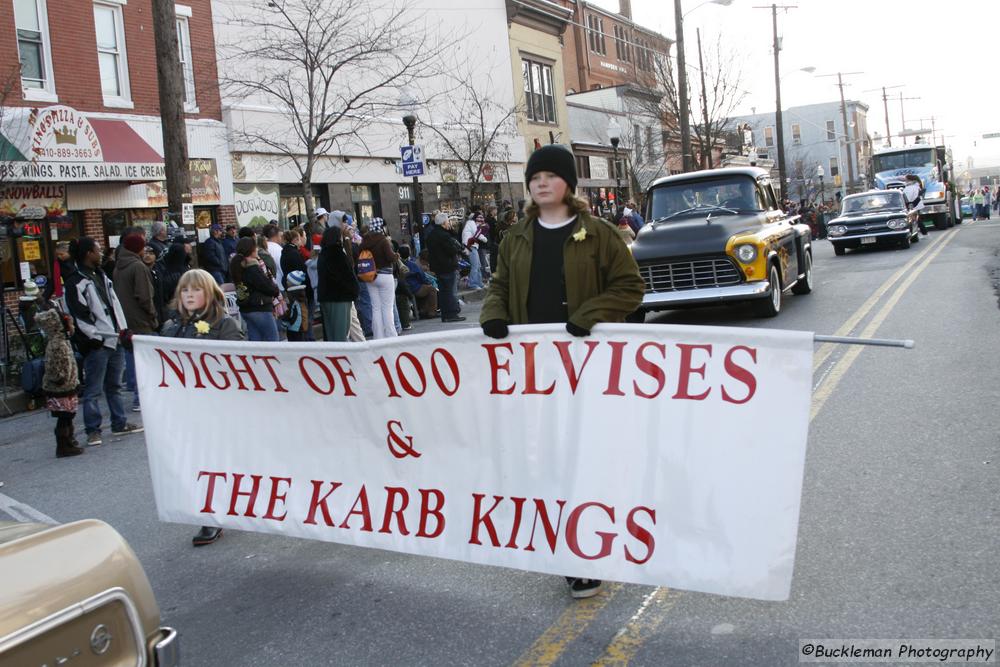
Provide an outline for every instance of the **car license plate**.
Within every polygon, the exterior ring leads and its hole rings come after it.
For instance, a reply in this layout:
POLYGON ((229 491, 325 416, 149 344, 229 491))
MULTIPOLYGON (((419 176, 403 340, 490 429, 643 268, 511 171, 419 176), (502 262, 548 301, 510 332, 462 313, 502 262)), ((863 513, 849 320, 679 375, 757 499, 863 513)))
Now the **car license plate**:
POLYGON ((860 243, 863 245, 870 244, 875 244, 876 242, 876 237, 872 236, 861 237, 860 243))

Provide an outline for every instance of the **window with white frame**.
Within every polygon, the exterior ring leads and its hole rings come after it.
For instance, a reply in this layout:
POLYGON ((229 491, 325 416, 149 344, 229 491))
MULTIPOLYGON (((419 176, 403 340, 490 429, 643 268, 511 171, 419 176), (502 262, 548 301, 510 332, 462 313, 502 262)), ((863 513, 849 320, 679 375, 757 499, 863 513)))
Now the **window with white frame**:
POLYGON ((654 130, 653 126, 646 126, 646 144, 648 160, 652 163, 655 159, 657 151, 654 139, 654 130))
POLYGON ((178 51, 184 79, 184 105, 186 111, 197 111, 195 83, 189 26, 190 8, 177 6, 177 27, 178 51))
POLYGON ((793 144, 796 145, 801 145, 801 129, 800 124, 795 123, 791 125, 793 144))
POLYGON ((827 141, 834 141, 836 137, 835 126, 835 121, 829 119, 826 123, 827 137, 827 141))
POLYGON ((132 107, 128 71, 128 66, 126 53, 122 5, 120 1, 109 0, 108 2, 94 2, 95 35, 98 53, 101 83, 105 106, 132 107))
POLYGON ((606 51, 605 34, 603 28, 603 20, 599 17, 593 14, 588 14, 589 40, 591 51, 601 55, 606 55, 606 51))
POLYGON ((829 161, 829 174, 831 178, 835 177, 839 175, 839 165, 837 157, 831 157, 829 161))
POLYGON ((621 61, 626 62, 631 62, 631 46, 627 38, 627 33, 623 27, 616 24, 613 26, 617 58, 621 61))
POLYGON ((14 0, 15 24, 21 72, 22 89, 27 100, 55 101, 55 88, 52 68, 50 42, 48 33, 46 0, 14 0))
POLYGON ((530 60, 522 59, 522 71, 525 100, 525 108, 527 117, 533 121, 543 123, 556 123, 553 77, 551 66, 530 60))
POLYGON ((774 128, 770 126, 764 128, 764 132, 765 144, 766 147, 774 147, 774 138, 773 134, 774 128))

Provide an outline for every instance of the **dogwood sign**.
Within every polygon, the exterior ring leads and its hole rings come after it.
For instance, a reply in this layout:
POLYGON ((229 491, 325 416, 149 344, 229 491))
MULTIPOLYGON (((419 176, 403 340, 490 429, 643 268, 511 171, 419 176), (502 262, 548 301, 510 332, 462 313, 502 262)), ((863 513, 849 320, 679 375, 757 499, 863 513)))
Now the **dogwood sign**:
POLYGON ((655 585, 771 600, 787 599, 792 578, 810 404, 812 333, 770 330, 656 325, 599 325, 589 338, 570 337, 560 325, 515 326, 506 340, 488 339, 477 330, 411 336, 365 343, 255 343, 136 337, 135 350, 141 402, 158 407, 144 414, 154 492, 161 520, 272 533, 541 572, 655 585))

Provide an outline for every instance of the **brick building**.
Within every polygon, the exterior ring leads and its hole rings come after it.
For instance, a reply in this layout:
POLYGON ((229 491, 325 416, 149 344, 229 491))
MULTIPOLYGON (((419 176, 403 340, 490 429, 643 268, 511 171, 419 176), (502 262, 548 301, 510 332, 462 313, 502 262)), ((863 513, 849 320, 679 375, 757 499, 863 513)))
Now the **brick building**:
POLYGON ((559 4, 572 10, 571 26, 565 33, 563 62, 567 94, 626 84, 650 87, 655 86, 654 57, 668 55, 673 41, 660 34, 637 24, 632 19, 630 0, 619 0, 619 12, 615 13, 583 0, 559 0, 559 4))
MULTIPOLYGON (((0 260, 5 298, 13 300, 27 277, 49 276, 55 243, 88 234, 113 247, 127 225, 149 226, 167 214, 151 0, 0 0, 0 85, 7 92, 0 101, 0 260)), ((195 216, 199 235, 206 235, 209 223, 235 221, 227 132, 221 118, 211 0, 186 0, 176 5, 178 38, 185 81, 185 101, 195 216)))

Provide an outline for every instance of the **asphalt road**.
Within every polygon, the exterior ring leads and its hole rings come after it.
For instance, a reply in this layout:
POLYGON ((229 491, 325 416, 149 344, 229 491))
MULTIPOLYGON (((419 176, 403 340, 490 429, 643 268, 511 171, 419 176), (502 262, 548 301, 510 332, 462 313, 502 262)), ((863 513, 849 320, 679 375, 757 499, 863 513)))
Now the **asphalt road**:
MULTIPOLYGON (((776 320, 756 320, 747 309, 709 309, 658 314, 649 321, 779 328, 916 340, 915 350, 817 345, 813 405, 792 595, 787 602, 771 603, 630 585, 610 585, 601 596, 581 603, 568 599, 564 583, 556 577, 230 530, 219 543, 199 550, 190 546, 192 527, 160 523, 156 518, 142 436, 113 441, 74 460, 53 458, 52 420, 40 412, 0 421, 0 494, 62 522, 95 516, 115 526, 133 546, 153 583, 165 622, 182 631, 184 665, 509 665, 514 664, 797 665, 800 638, 996 638, 1000 633, 1000 444, 997 433, 1000 398, 1000 316, 996 284, 1000 279, 1000 223, 975 223, 932 235, 908 250, 864 251, 837 258, 825 241, 815 245, 816 290, 810 296, 787 296, 784 311, 776 320)), ((420 322, 414 332, 441 329, 440 323, 420 322)), ((469 326, 474 326, 479 304, 468 304, 469 326)))

